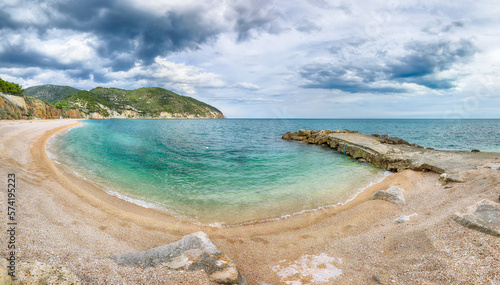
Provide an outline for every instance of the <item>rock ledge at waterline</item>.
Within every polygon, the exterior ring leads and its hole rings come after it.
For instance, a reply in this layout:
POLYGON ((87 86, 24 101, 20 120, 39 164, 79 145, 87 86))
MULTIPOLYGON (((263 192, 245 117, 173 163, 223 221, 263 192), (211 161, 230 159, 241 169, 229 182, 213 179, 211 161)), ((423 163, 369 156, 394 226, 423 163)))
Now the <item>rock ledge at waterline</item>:
POLYGON ((400 138, 377 134, 369 135, 347 130, 338 131, 322 130, 318 131, 302 129, 294 133, 288 132, 282 136, 283 139, 300 141, 327 146, 353 158, 371 163, 375 166, 391 171, 401 171, 407 169, 422 171, 433 171, 439 173, 446 173, 452 176, 456 176, 459 172, 479 168, 492 168, 500 166, 500 153, 471 152, 467 151, 456 151, 436 150, 432 148, 425 148, 416 144, 412 144, 400 138))

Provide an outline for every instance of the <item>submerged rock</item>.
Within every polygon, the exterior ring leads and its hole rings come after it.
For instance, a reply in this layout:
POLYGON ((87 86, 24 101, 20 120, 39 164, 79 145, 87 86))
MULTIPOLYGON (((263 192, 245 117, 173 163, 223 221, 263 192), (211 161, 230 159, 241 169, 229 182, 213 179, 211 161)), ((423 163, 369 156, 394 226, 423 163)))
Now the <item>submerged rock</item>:
POLYGON ((109 258, 113 259, 120 265, 133 266, 145 268, 155 266, 161 264, 175 270, 202 270, 207 273, 210 281, 214 283, 223 284, 247 284, 245 280, 240 274, 234 262, 226 255, 219 250, 210 240, 204 232, 197 232, 183 237, 182 239, 176 242, 144 251, 127 254, 110 256, 109 258))
POLYGON ((385 190, 381 190, 376 192, 371 198, 373 200, 383 200, 399 205, 404 205, 405 203, 404 194, 403 196, 404 191, 405 190, 400 187, 396 186, 391 186, 385 190))
POLYGON ((453 219, 458 223, 466 227, 498 237, 500 237, 500 205, 492 201, 485 199, 473 205, 468 207, 465 211, 459 213, 455 213, 453 219))

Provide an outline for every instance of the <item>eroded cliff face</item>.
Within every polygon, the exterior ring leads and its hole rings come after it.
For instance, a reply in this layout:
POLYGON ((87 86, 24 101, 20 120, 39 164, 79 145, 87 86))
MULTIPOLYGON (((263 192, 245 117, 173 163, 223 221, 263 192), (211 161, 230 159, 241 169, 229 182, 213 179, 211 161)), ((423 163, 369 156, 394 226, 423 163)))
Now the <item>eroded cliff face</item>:
POLYGON ((81 113, 76 109, 71 109, 65 110, 52 107, 42 101, 37 99, 0 93, 0 119, 23 119, 34 118, 47 119, 70 118, 85 118, 85 114, 81 113))
POLYGON ((120 112, 111 109, 101 104, 98 104, 102 111, 103 112, 91 112, 84 118, 93 119, 157 119, 224 119, 225 117, 223 114, 215 111, 213 111, 207 108, 205 115, 195 114, 191 114, 186 112, 182 113, 177 113, 161 112, 158 116, 145 115, 135 110, 125 110, 120 113, 120 112))

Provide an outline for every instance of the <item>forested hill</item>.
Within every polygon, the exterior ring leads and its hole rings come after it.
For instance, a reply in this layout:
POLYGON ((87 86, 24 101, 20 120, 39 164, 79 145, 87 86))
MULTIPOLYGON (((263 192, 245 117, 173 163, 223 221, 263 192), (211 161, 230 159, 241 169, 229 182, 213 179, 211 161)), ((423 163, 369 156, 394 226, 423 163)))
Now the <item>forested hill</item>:
POLYGON ((223 113, 214 107, 190 97, 180 95, 168 90, 160 88, 142 88, 134 90, 128 90, 113 88, 105 88, 100 87, 87 91, 79 91, 64 98, 53 105, 59 108, 77 108, 87 114, 92 114, 97 117, 128 118, 224 118, 223 113))
POLYGON ((31 117, 50 118, 69 117, 102 119, 107 118, 158 118, 162 119, 171 118, 225 118, 221 111, 214 107, 190 97, 180 95, 166 89, 154 87, 131 90, 98 87, 89 91, 76 89, 68 86, 46 85, 34 86, 24 90, 17 84, 0 80, 2 94, 0 100, 0 119, 11 119, 31 117))
POLYGON ((24 94, 30 96, 40 99, 50 103, 63 99, 69 95, 76 93, 81 90, 71 87, 67 86, 49 85, 42 85, 38 86, 30 87, 24 90, 24 94))

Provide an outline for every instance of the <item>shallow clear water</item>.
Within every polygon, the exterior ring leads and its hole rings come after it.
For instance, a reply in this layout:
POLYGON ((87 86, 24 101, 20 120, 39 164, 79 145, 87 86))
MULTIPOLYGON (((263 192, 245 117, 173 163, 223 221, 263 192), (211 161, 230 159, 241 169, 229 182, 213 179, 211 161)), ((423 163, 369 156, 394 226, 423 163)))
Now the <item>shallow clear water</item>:
POLYGON ((101 185, 110 193, 149 207, 153 206, 205 224, 234 224, 278 217, 346 201, 367 185, 382 176, 384 172, 369 165, 359 163, 325 147, 282 140, 281 135, 286 132, 301 129, 354 129, 368 133, 390 134, 425 146, 446 149, 465 149, 477 148, 483 151, 500 151, 500 120, 459 121, 429 120, 256 120, 229 119, 225 120, 89 120, 81 127, 75 128, 52 139, 48 148, 58 161, 68 166, 77 173, 101 185))

